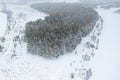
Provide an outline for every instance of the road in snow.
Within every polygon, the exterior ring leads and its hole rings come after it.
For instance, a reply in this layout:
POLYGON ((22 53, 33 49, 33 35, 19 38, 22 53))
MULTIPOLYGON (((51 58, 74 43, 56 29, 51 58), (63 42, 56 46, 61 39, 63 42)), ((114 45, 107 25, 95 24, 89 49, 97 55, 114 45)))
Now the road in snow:
POLYGON ((7 15, 4 13, 0 12, 0 37, 1 37, 5 34, 6 30, 7 22, 7 15))
POLYGON ((103 27, 103 29, 100 42, 99 46, 99 50, 96 53, 96 55, 92 61, 91 60, 92 65, 93 75, 90 80, 120 80, 120 14, 113 13, 115 9, 106 10, 101 8, 98 8, 97 10, 99 14, 103 17, 104 22, 103 27))

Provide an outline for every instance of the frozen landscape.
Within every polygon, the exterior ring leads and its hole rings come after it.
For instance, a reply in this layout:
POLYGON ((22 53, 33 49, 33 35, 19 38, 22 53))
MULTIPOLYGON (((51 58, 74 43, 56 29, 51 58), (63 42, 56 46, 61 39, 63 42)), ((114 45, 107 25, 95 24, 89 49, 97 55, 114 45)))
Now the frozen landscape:
POLYGON ((6 9, 0 12, 0 66, 0 80, 120 80, 119 73, 120 75, 120 64, 119 60, 120 56, 119 51, 120 53, 120 39, 119 35, 120 31, 119 25, 120 27, 119 19, 120 21, 120 14, 114 12, 120 8, 116 8, 106 9, 99 7, 95 9, 99 14, 99 18, 91 33, 85 37, 83 39, 81 42, 74 51, 70 54, 62 56, 59 58, 55 60, 50 60, 34 55, 29 54, 27 51, 27 46, 24 35, 25 29, 25 24, 29 21, 34 21, 40 18, 43 20, 48 14, 43 13, 45 12, 40 12, 32 8, 28 5, 16 5, 8 4, 6 9), (93 46, 95 47, 90 47, 91 44, 95 45, 93 46))
POLYGON ((92 61, 91 60, 92 65, 92 69, 94 73, 93 74, 92 78, 89 80, 119 80, 120 78, 119 73, 120 75, 120 64, 119 60, 120 56, 119 51, 120 53, 120 39, 119 35, 120 29, 120 14, 114 13, 117 9, 120 9, 118 8, 113 8, 106 10, 102 8, 98 8, 97 10, 102 17, 104 21, 102 33, 100 40, 99 48, 96 52, 96 55, 92 61))

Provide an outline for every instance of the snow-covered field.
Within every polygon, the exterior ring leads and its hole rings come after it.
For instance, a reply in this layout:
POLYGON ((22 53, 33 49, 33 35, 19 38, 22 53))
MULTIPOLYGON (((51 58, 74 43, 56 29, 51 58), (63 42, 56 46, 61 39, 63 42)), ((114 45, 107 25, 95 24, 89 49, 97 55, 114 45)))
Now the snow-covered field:
POLYGON ((120 14, 118 14, 113 12, 117 9, 115 8, 113 8, 109 10, 101 9, 103 8, 98 8, 97 10, 102 17, 103 17, 104 23, 101 37, 100 42, 99 48, 97 52, 96 51, 96 56, 94 58, 91 62, 93 73, 93 75, 90 80, 120 80, 120 14))
POLYGON ((3 37, 6 31, 7 23, 7 15, 4 13, 0 12, 0 37, 3 37))
POLYGON ((99 37, 102 27, 101 19, 98 20, 94 29, 91 33, 91 34, 86 37, 82 41, 75 50, 74 52, 68 55, 65 55, 56 60, 48 60, 38 56, 34 56, 27 53, 26 44, 24 40, 25 23, 29 21, 33 21, 38 19, 39 18, 44 19, 44 17, 48 15, 47 14, 40 12, 37 11, 33 9, 28 6, 18 5, 9 5, 8 10, 10 11, 10 15, 8 21, 7 19, 7 15, 3 13, 0 13, 0 36, 5 38, 0 38, 0 45, 4 48, 1 50, 0 48, 0 80, 88 80, 90 77, 90 80, 120 80, 119 73, 120 75, 120 60, 119 62, 120 55, 120 35, 119 37, 120 29, 120 22, 119 24, 120 18, 120 14, 115 13, 113 12, 117 9, 115 8, 108 10, 101 8, 96 9, 104 21, 102 33, 101 37, 99 37), (96 47, 94 48, 89 47, 89 44, 92 44, 96 47), (6 24, 8 25, 9 29, 6 29, 6 24), (99 49, 98 47, 99 39, 100 39, 99 49))
POLYGON ((82 42, 81 42, 72 54, 66 55, 63 56, 58 59, 54 60, 48 60, 41 57, 32 55, 28 53, 27 54, 26 44, 24 40, 25 23, 32 20, 33 21, 39 18, 45 19, 43 18, 48 15, 41 12, 39 12, 33 9, 28 6, 18 5, 8 5, 9 7, 7 8, 9 11, 10 12, 8 21, 8 25, 9 29, 7 29, 6 33, 3 40, 2 38, 0 41, 0 45, 4 48, 1 50, 0 51, 0 80, 88 80, 92 75, 92 71, 89 65, 90 63, 91 58, 95 55, 95 52, 98 47, 100 32, 101 34, 102 24, 102 20, 101 18, 97 21, 94 29, 87 37, 83 38, 82 42), (94 47, 90 47, 91 44, 94 47))

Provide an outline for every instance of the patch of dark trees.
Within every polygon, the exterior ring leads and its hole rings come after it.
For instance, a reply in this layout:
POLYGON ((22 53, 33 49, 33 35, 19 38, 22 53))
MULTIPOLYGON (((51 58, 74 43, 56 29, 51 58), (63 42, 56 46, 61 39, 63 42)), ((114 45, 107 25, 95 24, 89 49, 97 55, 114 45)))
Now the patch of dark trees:
POLYGON ((62 3, 55 3, 57 4, 50 3, 49 5, 47 4, 42 5, 42 7, 41 9, 41 5, 36 5, 39 10, 41 11, 49 14, 50 15, 44 18, 46 19, 43 20, 39 19, 35 21, 28 22, 26 25, 25 38, 26 36, 28 52, 32 53, 33 54, 42 56, 46 58, 58 58, 58 57, 67 53, 71 53, 77 46, 81 41, 82 39, 82 37, 86 37, 93 29, 99 17, 97 12, 90 8, 85 8, 79 5, 74 4, 62 3))

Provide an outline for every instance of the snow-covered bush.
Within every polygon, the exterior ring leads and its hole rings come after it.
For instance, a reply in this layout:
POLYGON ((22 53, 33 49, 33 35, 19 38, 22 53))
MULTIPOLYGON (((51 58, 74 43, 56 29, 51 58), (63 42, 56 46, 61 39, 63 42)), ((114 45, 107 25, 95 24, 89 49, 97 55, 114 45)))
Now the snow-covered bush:
POLYGON ((49 58, 56 58, 66 53, 72 52, 80 42, 82 38, 83 37, 87 36, 92 30, 98 18, 98 16, 97 12, 92 9, 88 8, 84 8, 80 6, 76 6, 72 4, 67 4, 65 5, 61 4, 63 5, 55 8, 57 9, 43 20, 40 19, 36 21, 32 22, 28 22, 26 25, 26 30, 25 32, 28 45, 28 51, 33 54, 37 54, 41 56, 43 56, 49 58), (56 10, 59 9, 58 11, 56 10), (63 7, 64 6, 64 9, 63 7))

